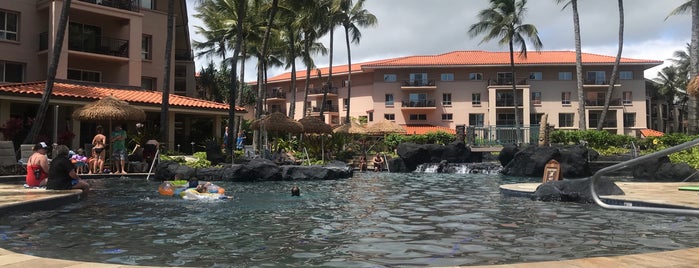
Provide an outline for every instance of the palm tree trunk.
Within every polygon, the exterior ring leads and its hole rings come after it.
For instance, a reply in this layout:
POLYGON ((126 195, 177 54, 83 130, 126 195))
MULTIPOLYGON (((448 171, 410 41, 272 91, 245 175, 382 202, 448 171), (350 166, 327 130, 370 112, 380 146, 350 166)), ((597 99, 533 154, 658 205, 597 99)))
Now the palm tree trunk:
MULTIPOLYGON (((236 106, 243 106, 243 89, 245 84, 244 80, 245 76, 245 68, 247 57, 247 41, 243 37, 240 49, 240 58, 237 60, 240 60, 240 68, 239 83, 237 87, 238 92, 237 93, 236 106)), ((241 120, 234 120, 235 126, 234 133, 239 133, 241 126, 241 120)), ((244 36, 244 33, 241 32, 238 36, 244 36)), ((240 30, 243 31, 243 29, 240 30)))
POLYGON ((351 54, 350 45, 349 32, 347 27, 345 27, 345 35, 347 51, 348 63, 348 73, 347 88, 346 109, 345 123, 349 124, 350 122, 350 110, 351 104, 350 106, 351 94, 351 79, 352 67, 351 54))
POLYGON ((658 124, 658 128, 659 130, 664 132, 666 131, 664 127, 665 122, 663 114, 662 103, 658 103, 657 107, 658 113, 658 119, 659 117, 658 124))
POLYGON ((580 26, 578 10, 577 5, 577 0, 571 0, 571 3, 573 11, 574 28, 575 36, 576 62, 577 93, 578 97, 579 105, 578 109, 579 127, 580 130, 586 130, 587 128, 586 118, 585 101, 583 83, 582 64, 581 53, 581 45, 580 26))
POLYGON ((165 50, 165 59, 162 92, 162 96, 160 120, 160 137, 165 145, 171 147, 169 139, 169 103, 170 81, 170 73, 172 65, 172 55, 174 20, 174 0, 168 0, 167 23, 167 28, 165 50))
POLYGON ((237 18, 238 20, 236 27, 236 41, 234 47, 233 55, 231 61, 231 89, 229 93, 229 112, 228 129, 229 133, 227 133, 229 140, 226 146, 226 151, 229 155, 233 156, 233 145, 238 137, 236 129, 236 124, 235 120, 236 116, 235 110, 236 104, 240 102, 240 98, 237 98, 237 90, 240 91, 237 77, 237 66, 243 42, 243 23, 245 19, 246 11, 245 1, 238 1, 236 6, 238 14, 237 18))
MULTIPOLYGON (((263 39, 261 54, 258 58, 261 62, 258 65, 258 97, 256 113, 256 119, 259 119, 261 115, 262 105, 262 98, 266 85, 262 83, 265 82, 262 76, 264 75, 263 69, 267 60, 267 53, 271 31, 272 26, 277 10, 278 0, 273 0, 263 39)), ((256 131, 256 134, 254 135, 253 142, 257 141, 255 148, 259 148, 261 153, 263 152, 261 147, 260 136, 260 131, 256 131)))
MULTIPOLYGON (((328 91, 330 91, 333 85, 332 80, 333 55, 333 50, 334 44, 333 46, 334 36, 333 38, 334 32, 334 25, 331 25, 330 31, 330 35, 329 62, 329 66, 327 87, 323 87, 323 93, 322 102, 320 106, 320 119, 324 121, 325 123, 324 113, 325 109, 325 105, 327 98, 328 91)), ((330 22, 333 23, 335 22, 330 22)))
MULTIPOLYGON (((618 0, 619 18, 618 50, 612 72, 607 91, 605 97, 605 101, 604 108, 600 116, 600 119, 597 125, 597 130, 601 131, 603 128, 607 113, 609 109, 610 104, 618 71, 618 68, 623 48, 624 17, 623 0, 618 0)), ((617 122, 617 129, 619 126, 619 122, 617 122)))
POLYGON ((510 57, 510 63, 512 75, 513 104, 514 108, 516 136, 515 141, 517 145, 521 144, 522 140, 521 130, 519 122, 519 110, 517 98, 517 88, 515 68, 514 57, 514 46, 511 38, 509 43, 510 57))
MULTIPOLYGON (((690 64, 690 79, 692 79, 698 75, 699 75, 699 0, 691 0, 692 24, 691 31, 690 52, 689 50, 690 64)), ((688 135, 694 135, 699 134, 699 95, 696 96, 690 95, 688 103, 687 129, 688 135)))
POLYGON ((309 34, 304 33, 304 60, 306 67, 306 71, 304 91, 303 105, 302 106, 303 108, 302 113, 303 113, 302 117, 306 117, 308 108, 307 106, 310 82, 311 69, 312 67, 310 63, 310 54, 309 50, 311 41, 309 39, 309 34))
POLYGON ((47 72, 47 77, 44 94, 42 96, 41 101, 31 128, 23 143, 28 144, 34 143, 35 139, 43 125, 46 114, 48 110, 50 98, 52 94, 54 84, 64 38, 71 2, 71 0, 64 0, 55 37, 51 59, 47 72))
POLYGON ((293 31, 289 31, 290 53, 290 57, 292 58, 291 63, 291 85, 289 91, 290 95, 291 93, 290 107, 288 112, 289 118, 294 119, 295 115, 296 99, 296 53, 295 49, 296 47, 296 41, 294 37, 296 33, 293 31))

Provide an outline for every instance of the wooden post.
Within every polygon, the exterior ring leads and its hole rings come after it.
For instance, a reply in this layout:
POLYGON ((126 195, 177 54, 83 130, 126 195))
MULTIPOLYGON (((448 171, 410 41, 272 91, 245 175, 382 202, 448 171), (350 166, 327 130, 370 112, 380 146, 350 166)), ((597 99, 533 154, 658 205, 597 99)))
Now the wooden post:
POLYGON ((542 183, 546 183, 552 181, 556 181, 560 180, 561 176, 561 172, 560 163, 554 159, 552 159, 546 163, 544 170, 543 179, 542 183))

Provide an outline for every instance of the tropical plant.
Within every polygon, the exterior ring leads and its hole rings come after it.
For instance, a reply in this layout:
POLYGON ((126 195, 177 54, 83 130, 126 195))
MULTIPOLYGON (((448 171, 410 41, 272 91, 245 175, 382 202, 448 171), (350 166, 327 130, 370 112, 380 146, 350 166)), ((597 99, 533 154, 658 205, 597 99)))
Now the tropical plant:
POLYGON ((615 88, 616 79, 618 72, 618 68, 623 48, 624 21, 624 15, 623 0, 618 0, 619 23, 618 32, 618 49, 611 75, 609 82, 608 88, 605 95, 605 100, 604 107, 601 113, 596 129, 598 130, 602 130, 611 101, 614 88, 615 88))
POLYGON ((582 130, 586 130, 586 123, 585 102, 583 84, 581 47, 580 26, 578 8, 577 4, 577 0, 556 0, 558 4, 565 3, 563 8, 570 6, 573 12, 574 34, 575 41, 576 59, 576 71, 578 104, 579 105, 578 109, 579 129, 582 130))
POLYGON ((539 38, 537 28, 531 24, 524 24, 523 20, 526 13, 526 0, 490 0, 490 7, 480 11, 478 15, 480 21, 470 26, 468 32, 473 37, 481 34, 485 34, 481 42, 489 41, 497 38, 500 45, 508 45, 510 54, 510 64, 513 81, 512 82, 512 87, 514 102, 514 109, 516 133, 516 139, 518 144, 522 142, 522 133, 519 116, 519 109, 517 99, 517 92, 516 73, 514 59, 514 49, 515 45, 520 47, 519 56, 525 58, 527 55, 527 38, 538 52, 544 46, 539 38))
MULTIPOLYGON (((677 109, 677 104, 681 101, 685 99, 686 93, 682 89, 686 87, 687 81, 686 77, 682 77, 679 68, 673 65, 665 67, 658 73, 656 78, 652 80, 659 84, 658 93, 667 103, 669 107, 669 110, 673 111, 675 126, 675 128, 670 131, 678 131, 679 127, 679 109, 677 109)), ((663 112, 662 105, 658 105, 658 117, 663 118, 663 112)), ((665 131, 664 123, 662 119, 659 122, 659 129, 665 131)))
MULTIPOLYGON (((696 77, 699 73, 699 0, 689 0, 673 10, 668 16, 684 14, 690 12, 692 18, 691 33, 691 38, 689 46, 689 78, 692 79, 696 77)), ((689 96, 688 107, 688 126, 687 124, 689 134, 699 134, 699 95, 694 96, 689 96)))
POLYGON ((353 0, 341 0, 339 9, 341 10, 340 16, 341 22, 344 29, 347 50, 348 68, 347 88, 346 109, 345 123, 350 123, 350 112, 351 106, 350 102, 351 98, 351 81, 352 67, 350 42, 358 44, 361 38, 361 32, 359 31, 359 27, 373 26, 377 24, 377 18, 366 10, 363 7, 365 0, 358 0, 356 4, 352 4, 353 0))

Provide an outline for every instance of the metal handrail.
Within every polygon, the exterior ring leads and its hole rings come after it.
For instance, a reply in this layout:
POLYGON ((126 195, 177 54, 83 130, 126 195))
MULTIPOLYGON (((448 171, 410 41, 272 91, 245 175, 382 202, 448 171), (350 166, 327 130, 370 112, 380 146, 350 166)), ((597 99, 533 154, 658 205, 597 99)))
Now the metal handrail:
POLYGON ((630 166, 641 164, 645 161, 664 156, 690 148, 699 144, 699 139, 695 139, 695 140, 687 142, 659 151, 633 159, 616 164, 602 169, 598 171, 591 177, 590 190, 595 203, 605 209, 613 209, 629 211, 642 212, 667 213, 684 214, 695 215, 699 216, 699 209, 670 208, 650 207, 639 207, 615 205, 607 204, 600 199, 595 189, 595 183, 602 175, 621 170, 630 166))

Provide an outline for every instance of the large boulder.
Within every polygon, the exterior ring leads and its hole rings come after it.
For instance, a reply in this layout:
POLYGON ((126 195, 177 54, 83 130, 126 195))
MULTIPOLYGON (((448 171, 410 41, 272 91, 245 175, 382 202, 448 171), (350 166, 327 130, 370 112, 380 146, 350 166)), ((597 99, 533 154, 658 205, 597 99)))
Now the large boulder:
POLYGON ((409 172, 415 170, 419 164, 426 163, 430 161, 430 155, 427 149, 420 145, 413 143, 407 142, 409 143, 402 143, 397 146, 397 152, 398 156, 402 159, 404 164, 406 168, 409 172))
POLYGON ((472 162, 468 160, 470 160, 471 156, 471 152, 469 148, 464 145, 466 144, 462 141, 455 141, 445 146, 441 156, 441 160, 445 160, 450 163, 463 163, 472 162))
MULTIPOLYGON (((594 202, 590 189, 590 185, 591 179, 589 178, 577 179, 566 179, 559 181, 553 181, 542 184, 538 186, 534 194, 531 198, 534 200, 545 201, 560 201, 569 202, 590 203, 594 202)), ((625 193, 611 180, 604 178, 599 178, 596 183, 595 189, 598 195, 624 195, 625 193)))
POLYGON ((501 163, 507 162, 502 171, 503 175, 533 177, 542 177, 544 168, 547 162, 553 159, 559 162, 561 166, 562 177, 569 178, 582 178, 592 175, 588 160, 595 160, 598 154, 594 151, 580 145, 564 146, 538 146, 532 145, 522 149, 507 147, 503 148, 503 152, 508 155, 501 158, 501 163), (512 159, 508 161, 512 152, 516 152, 512 157, 512 159))
POLYGON ((647 160, 636 166, 631 167, 633 176, 635 180, 640 181, 674 182, 680 182, 685 180, 690 181, 699 181, 699 175, 696 170, 686 163, 672 163, 667 155, 662 157, 647 160))
POLYGON ((403 173, 410 172, 413 170, 409 170, 405 164, 403 158, 398 157, 400 158, 393 158, 388 160, 387 163, 388 169, 390 172, 403 173))
POLYGON ((515 145, 505 145, 498 155, 498 160, 504 168, 504 166, 506 166, 513 160, 515 155, 519 152, 519 147, 515 145))
POLYGON ((282 166, 281 174, 283 180, 333 180, 351 177, 353 173, 352 168, 346 165, 311 166, 285 165, 287 166, 282 166))

